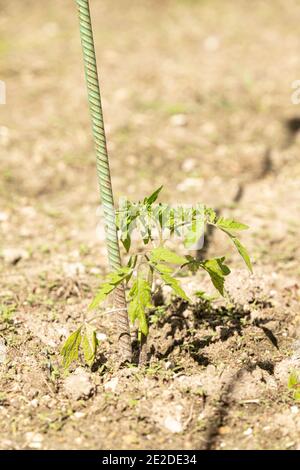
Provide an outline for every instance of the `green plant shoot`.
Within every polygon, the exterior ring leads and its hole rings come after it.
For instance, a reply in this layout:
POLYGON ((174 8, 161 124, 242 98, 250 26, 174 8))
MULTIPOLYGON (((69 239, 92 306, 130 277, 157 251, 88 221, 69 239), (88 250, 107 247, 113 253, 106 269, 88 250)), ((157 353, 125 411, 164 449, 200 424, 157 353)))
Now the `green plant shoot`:
MULTIPOLYGON (((139 340, 148 336, 150 313, 156 312, 153 303, 157 278, 164 285, 168 285, 176 296, 189 303, 193 302, 182 287, 177 277, 180 272, 187 271, 194 273, 202 269, 209 277, 214 287, 221 296, 226 296, 225 281, 230 272, 224 256, 200 261, 190 254, 184 255, 166 246, 167 242, 178 236, 182 237, 183 251, 193 249, 200 238, 204 236, 206 226, 211 225, 223 232, 233 244, 244 261, 248 269, 252 272, 252 266, 248 252, 237 236, 239 232, 246 230, 248 226, 235 220, 218 217, 213 209, 200 205, 193 207, 172 207, 163 203, 155 204, 163 187, 160 187, 149 196, 138 202, 123 201, 116 215, 116 221, 120 239, 129 258, 127 265, 110 273, 100 286, 89 307, 90 310, 99 308, 108 297, 121 283, 125 283, 127 292, 128 312, 130 323, 137 326, 139 340), (139 251, 132 246, 132 235, 134 231, 139 233, 145 249, 139 251)), ((80 347, 86 363, 91 366, 95 359, 97 347, 96 330, 88 323, 86 323, 69 336, 62 349, 63 363, 65 367, 69 367, 72 362, 78 359, 80 347)), ((211 299, 203 291, 196 291, 195 296, 204 300, 211 299)))

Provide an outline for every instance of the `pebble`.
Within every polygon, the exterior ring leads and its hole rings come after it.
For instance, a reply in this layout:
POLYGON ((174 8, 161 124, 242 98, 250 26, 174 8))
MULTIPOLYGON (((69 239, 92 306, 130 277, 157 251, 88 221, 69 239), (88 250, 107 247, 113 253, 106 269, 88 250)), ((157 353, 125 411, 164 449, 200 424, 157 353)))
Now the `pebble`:
POLYGON ((70 277, 76 277, 77 275, 84 274, 85 272, 85 267, 82 263, 78 262, 74 263, 66 263, 63 265, 63 269, 65 274, 70 277))
POLYGON ((176 114, 172 116, 171 116, 170 120, 170 124, 174 127, 183 127, 187 125, 187 118, 185 114, 176 114))
POLYGON ((2 251, 2 258, 3 256, 5 262, 9 264, 15 265, 16 264, 22 259, 27 259, 29 258, 29 254, 26 250, 17 248, 7 248, 3 250, 2 251))
POLYGON ((183 192, 190 189, 201 188, 203 185, 203 181, 199 178, 187 178, 177 185, 176 189, 181 192, 183 192))
POLYGON ((170 370, 175 368, 175 364, 174 361, 166 361, 164 365, 164 367, 166 370, 170 370))
POLYGON ((248 428, 242 433, 246 436, 248 436, 252 435, 253 431, 252 428, 248 428))
POLYGON ((192 171, 196 166, 196 160, 192 159, 186 159, 182 164, 182 169, 183 171, 188 172, 192 171))
POLYGON ((0 364, 2 364, 6 362, 7 354, 7 348, 5 344, 3 339, 1 337, 0 340, 0 364))
POLYGON ((42 447, 43 438, 42 434, 38 433, 31 432, 27 432, 25 435, 28 447, 29 447, 33 449, 41 449, 42 447))
POLYGON ((90 273, 94 275, 98 275, 101 274, 101 269, 97 268, 98 267, 94 267, 90 269, 90 273))
POLYGON ((6 212, 0 212, 0 224, 1 222, 5 222, 7 221, 9 216, 8 215, 6 212))
POLYGON ((9 143, 10 139, 10 132, 8 128, 4 126, 0 126, 0 145, 6 146, 9 143))
POLYGON ((109 381, 104 384, 104 388, 106 392, 111 392, 115 393, 116 392, 119 381, 119 380, 116 376, 109 381))
POLYGON ((39 401, 36 399, 34 399, 30 401, 30 405, 34 408, 37 408, 39 405, 39 401))
POLYGON ((92 393, 94 388, 92 383, 91 383, 89 374, 85 370, 81 368, 77 368, 74 373, 65 379, 64 384, 64 388, 67 395, 72 397, 74 400, 85 399, 89 398, 92 393))
POLYGON ((222 435, 229 434, 231 432, 231 428, 228 426, 221 426, 219 429, 219 433, 222 435))
POLYGON ((206 51, 210 52, 214 52, 218 50, 220 46, 220 39, 216 36, 212 35, 205 38, 205 39, 203 43, 203 47, 206 51))
POLYGON ((22 206, 24 207, 20 208, 20 212, 28 219, 33 219, 37 217, 37 212, 35 208, 31 206, 22 206))
POLYGON ((294 405, 292 406, 291 406, 290 410, 292 414, 298 414, 299 410, 298 406, 294 405))
POLYGON ((105 341, 107 339, 107 335, 105 333, 97 332, 96 334, 97 340, 101 341, 105 341))
POLYGON ((171 416, 167 416, 164 421, 163 424, 165 428, 169 431, 173 433, 179 433, 183 431, 183 424, 177 419, 171 416))

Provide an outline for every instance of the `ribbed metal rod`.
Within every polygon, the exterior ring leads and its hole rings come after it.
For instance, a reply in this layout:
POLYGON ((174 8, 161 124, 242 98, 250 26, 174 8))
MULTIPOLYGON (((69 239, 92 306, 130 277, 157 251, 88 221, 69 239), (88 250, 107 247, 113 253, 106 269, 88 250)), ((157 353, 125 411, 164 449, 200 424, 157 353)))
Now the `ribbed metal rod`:
MULTIPOLYGON (((112 270, 118 269, 121 265, 121 259, 115 217, 115 213, 110 171, 105 132, 98 75, 96 58, 89 3, 89 0, 76 0, 78 8, 81 40, 83 54, 85 74, 87 86, 88 96, 96 154, 96 163, 98 180, 102 205, 103 206, 105 229, 109 263, 112 270)), ((116 320, 119 338, 120 357, 122 362, 127 361, 131 361, 131 344, 128 315, 126 305, 124 287, 120 286, 115 292, 115 307, 122 309, 116 316, 116 320)))

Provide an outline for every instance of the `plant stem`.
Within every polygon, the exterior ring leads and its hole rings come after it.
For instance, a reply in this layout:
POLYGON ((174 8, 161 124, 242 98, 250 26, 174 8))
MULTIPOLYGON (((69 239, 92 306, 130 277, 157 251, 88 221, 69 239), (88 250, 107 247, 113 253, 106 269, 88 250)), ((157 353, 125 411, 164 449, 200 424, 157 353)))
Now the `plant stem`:
MULTIPOLYGON (((147 355, 148 351, 147 342, 147 337, 145 336, 141 333, 140 347, 139 356, 139 366, 145 366, 147 363, 147 355)), ((153 268, 149 265, 148 278, 148 282, 150 286, 151 290, 151 294, 152 293, 153 283, 153 276, 154 272, 153 268)))
POLYGON ((147 365, 147 359, 148 359, 147 355, 148 351, 147 344, 147 337, 141 333, 140 345, 139 358, 139 366, 143 366, 147 365))
MULTIPOLYGON (((121 267, 121 261, 115 216, 114 204, 111 180, 104 125, 100 91, 91 19, 89 4, 89 0, 76 0, 78 6, 81 40, 83 53, 85 73, 87 85, 88 95, 96 153, 97 170, 101 199, 104 212, 105 229, 109 263, 112 270, 115 270, 121 267)), ((124 286, 121 285, 116 288, 114 302, 116 308, 121 310, 116 316, 116 323, 118 331, 119 345, 119 351, 121 362, 130 362, 132 354, 130 333, 124 286)))

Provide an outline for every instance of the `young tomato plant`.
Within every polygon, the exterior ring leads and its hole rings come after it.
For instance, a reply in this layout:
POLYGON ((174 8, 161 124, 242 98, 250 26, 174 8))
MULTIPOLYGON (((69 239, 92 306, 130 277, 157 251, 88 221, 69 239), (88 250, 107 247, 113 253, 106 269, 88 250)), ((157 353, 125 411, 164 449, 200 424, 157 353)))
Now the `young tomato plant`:
MULTIPOLYGON (((237 237, 238 232, 248 229, 248 226, 234 220, 217 216, 214 210, 199 204, 195 207, 172 207, 163 203, 155 204, 162 187, 142 201, 134 202, 124 200, 116 215, 116 221, 121 241, 129 258, 126 266, 108 274, 99 289, 89 307, 90 310, 97 309, 117 287, 123 283, 127 289, 128 311, 130 322, 138 328, 138 339, 143 347, 146 343, 149 327, 149 314, 155 310, 153 300, 157 278, 163 284, 169 286, 176 296, 188 302, 192 302, 176 277, 181 270, 188 270, 193 273, 203 269, 209 276, 214 286, 223 297, 226 293, 225 286, 225 278, 231 272, 223 257, 203 260, 199 260, 189 254, 183 255, 172 250, 166 246, 166 242, 177 236, 181 236, 185 248, 190 250, 197 246, 197 242, 204 234, 206 225, 212 225, 226 234, 235 246, 251 273, 252 269, 250 258, 246 249, 237 237), (143 251, 132 250, 133 232, 139 232, 145 248, 143 251)), ((93 365, 98 344, 95 327, 86 321, 80 328, 70 335, 62 349, 63 363, 66 368, 77 358, 81 347, 87 365, 93 365)), ((199 291, 194 295, 206 299, 205 292, 199 291)), ((141 352, 140 362, 143 364, 145 355, 141 346, 141 352)))

